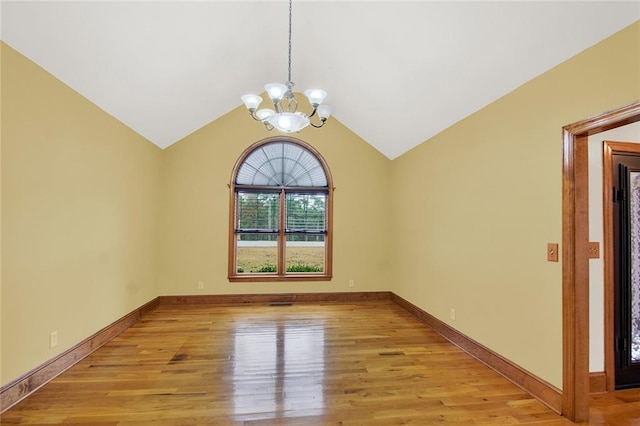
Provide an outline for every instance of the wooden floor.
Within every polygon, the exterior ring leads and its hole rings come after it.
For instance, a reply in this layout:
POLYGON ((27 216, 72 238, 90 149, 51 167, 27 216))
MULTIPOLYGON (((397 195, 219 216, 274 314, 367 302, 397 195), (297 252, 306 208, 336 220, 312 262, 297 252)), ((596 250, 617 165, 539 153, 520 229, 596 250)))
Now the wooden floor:
MULTIPOLYGON (((490 369, 471 357, 419 322, 391 301, 356 304, 298 304, 291 306, 196 306, 162 307, 31 396, 3 414, 0 424, 161 425, 425 425, 438 424, 506 425, 519 424, 568 425, 572 424, 490 369)), ((591 411, 592 425, 640 425, 640 391, 627 391, 593 399, 591 411)))

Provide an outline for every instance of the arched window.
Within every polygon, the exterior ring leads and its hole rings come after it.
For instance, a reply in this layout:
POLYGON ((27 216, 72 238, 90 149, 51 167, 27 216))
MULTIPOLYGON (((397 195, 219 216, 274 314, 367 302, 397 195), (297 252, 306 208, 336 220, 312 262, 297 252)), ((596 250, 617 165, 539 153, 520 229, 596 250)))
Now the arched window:
POLYGON ((281 281, 330 280, 332 275, 332 199, 333 187, 330 172, 324 160, 318 152, 308 144, 291 137, 274 137, 255 143, 242 154, 233 170, 230 189, 229 281, 281 281))

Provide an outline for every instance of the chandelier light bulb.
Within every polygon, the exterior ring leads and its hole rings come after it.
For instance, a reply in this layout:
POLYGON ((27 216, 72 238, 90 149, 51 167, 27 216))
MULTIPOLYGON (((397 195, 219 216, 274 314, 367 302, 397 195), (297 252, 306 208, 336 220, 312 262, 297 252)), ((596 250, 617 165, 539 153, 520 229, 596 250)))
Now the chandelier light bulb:
POLYGON ((264 86, 267 93, 270 98, 275 102, 280 102, 289 89, 286 85, 277 83, 272 83, 264 86))
POLYGON ((309 118, 305 114, 297 112, 295 113, 285 112, 283 113, 277 113, 270 116, 265 119, 265 123, 267 123, 274 128, 280 131, 288 133, 298 132, 310 124, 309 118))
POLYGON ((289 132, 291 131, 292 125, 291 120, 288 115, 280 114, 277 119, 277 125, 276 127, 282 130, 289 132))
POLYGON ((262 97, 254 94, 248 94, 241 96, 241 98, 244 103, 246 107, 250 111, 255 111, 262 101, 262 97))
POLYGON ((317 108, 322 102, 326 96, 327 94, 324 90, 320 89, 309 89, 304 92, 308 99, 311 105, 315 108, 317 108))
POLYGON ((328 105, 319 105, 317 109, 317 113, 323 122, 324 121, 330 117, 332 112, 332 107, 328 105))
POLYGON ((263 121, 270 116, 276 113, 275 112, 275 111, 271 109, 268 109, 264 108, 266 109, 261 109, 257 111, 256 111, 255 115, 257 116, 260 121, 263 121))

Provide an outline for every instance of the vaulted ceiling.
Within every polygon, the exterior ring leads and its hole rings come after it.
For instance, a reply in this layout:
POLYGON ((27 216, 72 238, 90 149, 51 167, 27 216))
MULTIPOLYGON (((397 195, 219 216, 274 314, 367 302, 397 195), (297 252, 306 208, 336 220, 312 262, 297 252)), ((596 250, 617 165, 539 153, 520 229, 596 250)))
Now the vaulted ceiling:
MULTIPOLYGON (((640 19, 640 1, 365 1, 293 0, 292 79, 300 92, 309 87, 322 87, 329 93, 326 102, 335 107, 333 116, 389 158, 396 157, 538 75, 640 19)), ((103 109, 160 147, 166 147, 242 104, 239 95, 249 92, 261 93, 265 83, 287 81, 288 1, 109 1, 1 0, 1 39, 103 109)))

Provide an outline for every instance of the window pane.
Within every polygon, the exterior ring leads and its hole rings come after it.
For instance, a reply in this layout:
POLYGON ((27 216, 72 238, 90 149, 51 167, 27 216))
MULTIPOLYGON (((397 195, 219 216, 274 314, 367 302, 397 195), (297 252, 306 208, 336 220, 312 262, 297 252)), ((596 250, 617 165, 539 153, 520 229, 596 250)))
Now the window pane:
POLYGON ((237 229, 242 230, 269 230, 273 231, 278 229, 279 203, 279 193, 238 192, 237 229))
POLYGON ((237 235, 237 254, 236 271, 238 274, 249 273, 277 273, 277 268, 278 251, 277 246, 277 234, 260 234, 244 233, 237 235))
POLYGON ((326 193, 286 193, 286 231, 309 231, 324 232, 326 228, 326 193))
POLYGON ((283 175, 283 185, 291 187, 294 186, 305 186, 326 187, 327 183, 326 176, 323 168, 318 159, 309 152, 294 144, 286 143, 282 145, 284 154, 282 163, 283 175))
POLYGON ((319 161, 311 152, 296 144, 290 143, 274 142, 259 147, 246 158, 239 169, 235 184, 248 185, 272 186, 325 187, 329 184, 323 167, 319 161))
POLYGON ((288 273, 322 273, 325 269, 325 236, 321 234, 305 234, 299 235, 287 235, 286 240, 286 267, 288 273))

